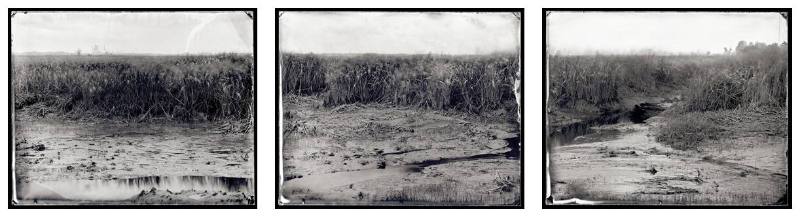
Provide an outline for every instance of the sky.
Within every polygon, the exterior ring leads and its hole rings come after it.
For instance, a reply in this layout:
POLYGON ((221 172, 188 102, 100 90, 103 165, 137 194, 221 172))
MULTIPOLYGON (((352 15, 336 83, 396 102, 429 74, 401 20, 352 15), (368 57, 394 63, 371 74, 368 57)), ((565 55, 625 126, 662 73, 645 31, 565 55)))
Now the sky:
POLYGON ((553 12, 547 17, 548 39, 548 50, 562 54, 626 53, 639 52, 646 50, 676 54, 681 53, 723 53, 725 47, 735 48, 739 41, 771 43, 780 43, 786 41, 788 35, 785 20, 777 13, 719 13, 697 12, 685 13, 671 12, 665 13, 659 12, 553 12))
POLYGON ((113 53, 181 54, 234 52, 239 53, 251 53, 253 48, 253 25, 249 17, 243 12, 129 12, 125 13, 113 12, 30 12, 26 14, 18 13, 12 18, 12 53, 47 52, 62 52, 75 53, 78 49, 85 53, 91 53, 95 45, 102 51, 113 53))
POLYGON ((280 50, 284 52, 313 53, 368 53, 391 54, 483 54, 514 51, 520 46, 520 21, 511 13, 484 13, 404 12, 285 12, 280 17, 279 23, 280 33, 280 50))

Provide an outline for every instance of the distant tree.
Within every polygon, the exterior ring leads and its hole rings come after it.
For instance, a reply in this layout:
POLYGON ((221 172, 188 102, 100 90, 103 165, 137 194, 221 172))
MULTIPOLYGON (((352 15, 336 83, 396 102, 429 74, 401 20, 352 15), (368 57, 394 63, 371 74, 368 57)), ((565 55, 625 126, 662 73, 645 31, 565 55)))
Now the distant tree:
POLYGON ((81 55, 81 50, 79 49, 77 49, 76 53, 77 55, 81 55))

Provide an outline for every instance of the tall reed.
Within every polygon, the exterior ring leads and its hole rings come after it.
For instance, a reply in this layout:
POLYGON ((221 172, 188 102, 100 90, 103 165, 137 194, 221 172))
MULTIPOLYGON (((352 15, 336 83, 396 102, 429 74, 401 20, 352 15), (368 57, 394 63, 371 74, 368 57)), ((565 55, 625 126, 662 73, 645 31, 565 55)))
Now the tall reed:
POLYGON ((56 113, 78 117, 124 118, 144 119, 151 117, 164 117, 184 121, 194 120, 247 119, 251 117, 253 106, 253 59, 251 55, 228 54, 213 55, 161 56, 123 56, 119 55, 85 56, 13 56, 13 69, 15 108, 20 109, 37 105, 56 113))
POLYGON ((480 113, 515 106, 514 82, 519 78, 519 61, 516 55, 504 54, 473 56, 423 55, 380 55, 374 54, 350 55, 281 54, 281 72, 284 94, 311 95, 321 95, 326 106, 333 106, 354 103, 383 103, 439 110, 455 110, 474 113, 480 113))

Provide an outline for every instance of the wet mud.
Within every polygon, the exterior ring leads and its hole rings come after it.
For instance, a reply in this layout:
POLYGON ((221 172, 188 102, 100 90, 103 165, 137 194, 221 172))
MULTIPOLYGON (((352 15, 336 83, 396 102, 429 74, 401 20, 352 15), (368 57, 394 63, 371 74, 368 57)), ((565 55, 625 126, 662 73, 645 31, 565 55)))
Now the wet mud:
POLYGON ((288 101, 284 108, 284 139, 282 153, 282 163, 281 202, 285 205, 320 204, 369 205, 513 205, 520 200, 519 189, 521 148, 518 123, 492 119, 475 119, 459 114, 377 105, 345 105, 330 109, 318 106, 322 104, 312 98, 301 97, 288 101))
POLYGON ((252 133, 232 133, 219 130, 217 125, 208 123, 181 124, 169 123, 158 124, 152 123, 125 124, 77 122, 38 119, 34 120, 19 120, 15 122, 15 194, 17 204, 160 204, 159 200, 165 204, 247 204, 249 196, 254 196, 254 185, 253 138, 252 133), (241 198, 215 199, 223 194, 241 198), (157 193, 162 200, 147 198, 157 193))
POLYGON ((787 176, 785 153, 788 143, 786 138, 766 136, 740 137, 706 143, 702 150, 676 150, 655 141, 655 131, 666 118, 657 114, 670 106, 643 102, 626 115, 627 120, 592 119, 553 129, 548 140, 550 186, 553 203, 564 204, 575 204, 574 199, 588 200, 595 204, 653 204, 738 205, 775 205, 786 193, 787 176))

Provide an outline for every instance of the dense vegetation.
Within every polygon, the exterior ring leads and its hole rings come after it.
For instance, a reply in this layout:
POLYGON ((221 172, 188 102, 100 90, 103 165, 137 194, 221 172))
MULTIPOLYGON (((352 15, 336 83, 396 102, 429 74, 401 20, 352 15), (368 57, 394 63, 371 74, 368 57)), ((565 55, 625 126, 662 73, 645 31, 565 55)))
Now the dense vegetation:
POLYGON ((233 120, 250 119, 253 107, 253 59, 251 55, 228 54, 213 55, 159 56, 131 56, 111 55, 89 56, 25 56, 19 55, 13 57, 13 81, 15 104, 16 109, 36 110, 41 115, 53 113, 72 117, 85 118, 93 117, 104 118, 119 118, 143 120, 147 118, 158 117, 181 121, 229 119, 233 120))
POLYGON ((708 111, 739 108, 744 107, 786 107, 788 95, 788 48, 786 44, 740 44, 735 55, 725 57, 716 63, 705 68, 707 71, 697 75, 691 82, 687 95, 688 100, 685 107, 685 111, 708 111))
POLYGON ((319 95, 324 101, 324 105, 331 106, 354 103, 383 103, 439 110, 454 110, 473 113, 480 113, 500 109, 516 112, 515 82, 519 77, 519 61, 516 55, 455 56, 435 55, 379 55, 375 54, 353 55, 335 55, 289 54, 284 53, 281 58, 282 93, 297 95, 319 95))
POLYGON ((648 95, 660 92, 684 83, 687 78, 700 70, 697 57, 642 55, 596 55, 592 56, 550 56, 548 61, 549 75, 549 90, 548 107, 563 108, 586 108, 592 106, 602 108, 613 107, 624 98, 637 95, 648 95))
POLYGON ((733 54, 721 55, 604 55, 582 56, 550 56, 548 61, 549 81, 548 108, 579 108, 585 105, 603 107, 616 104, 626 97, 656 95, 667 91, 686 88, 683 92, 687 99, 685 111, 705 111, 762 106, 785 107, 787 98, 788 56, 788 48, 786 44, 780 44, 747 43, 741 42, 733 54))
POLYGON ((680 104, 674 108, 664 126, 659 129, 657 140, 678 149, 693 149, 705 140, 719 139, 722 135, 759 129, 771 135, 786 136, 788 94, 788 45, 740 42, 735 51, 720 55, 605 55, 583 56, 550 56, 548 60, 549 76, 549 90, 547 106, 550 111, 570 111, 588 114, 630 107, 619 105, 624 99, 637 96, 646 97, 665 97, 671 93, 679 94, 682 98, 680 104), (743 124, 759 125, 760 127, 742 128, 743 124))

